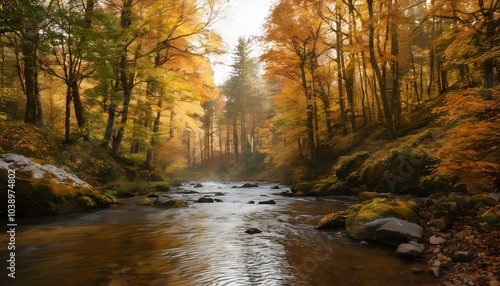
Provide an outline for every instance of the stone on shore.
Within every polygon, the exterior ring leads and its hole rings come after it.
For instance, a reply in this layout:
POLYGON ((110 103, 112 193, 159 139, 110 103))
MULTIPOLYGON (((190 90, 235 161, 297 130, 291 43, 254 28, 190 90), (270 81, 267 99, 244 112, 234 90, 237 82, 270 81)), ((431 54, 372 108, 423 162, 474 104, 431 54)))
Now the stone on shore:
POLYGON ((403 257, 409 258, 413 258, 420 257, 424 251, 425 250, 425 246, 414 241, 410 241, 409 243, 404 243, 399 245, 396 250, 396 255, 403 257))

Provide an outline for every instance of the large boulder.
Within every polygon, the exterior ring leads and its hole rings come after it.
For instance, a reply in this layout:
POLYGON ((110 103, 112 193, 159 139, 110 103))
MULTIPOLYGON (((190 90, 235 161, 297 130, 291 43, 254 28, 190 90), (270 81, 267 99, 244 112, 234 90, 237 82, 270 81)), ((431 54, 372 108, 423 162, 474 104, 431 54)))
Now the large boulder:
POLYGON ((406 242, 414 240, 419 240, 423 237, 424 229, 418 224, 395 218, 383 224, 375 230, 375 240, 387 244, 393 245, 397 245, 402 242, 406 242))
POLYGON ((425 188, 420 188, 421 184, 421 178, 425 176, 428 172, 428 166, 435 164, 438 161, 423 150, 415 147, 412 144, 408 146, 401 146, 391 150, 389 154, 375 154, 369 157, 362 165, 359 178, 359 182, 369 187, 375 187, 381 185, 387 186, 388 190, 392 193, 403 195, 404 194, 409 194, 417 196, 425 196, 429 193, 440 189, 433 189, 434 185, 425 185, 425 188))
POLYGON ((374 236, 374 229, 366 226, 366 224, 382 218, 395 218, 419 224, 418 208, 416 204, 412 202, 409 202, 398 199, 382 198, 376 198, 368 202, 352 206, 348 209, 348 213, 346 221, 346 234, 355 239, 372 239, 374 236))
MULTIPOLYGON (((3 154, 0 160, 0 182, 7 182, 10 174, 12 178, 12 171, 8 170, 15 170, 15 182, 9 190, 14 190, 16 206, 16 216, 23 217, 68 213, 82 210, 109 206, 112 200, 96 191, 92 186, 75 175, 53 165, 37 163, 21 155, 13 154, 3 154)), ((4 211, 7 210, 7 200, 1 200, 0 210, 4 211)), ((1 191, 7 193, 6 189, 1 191)))

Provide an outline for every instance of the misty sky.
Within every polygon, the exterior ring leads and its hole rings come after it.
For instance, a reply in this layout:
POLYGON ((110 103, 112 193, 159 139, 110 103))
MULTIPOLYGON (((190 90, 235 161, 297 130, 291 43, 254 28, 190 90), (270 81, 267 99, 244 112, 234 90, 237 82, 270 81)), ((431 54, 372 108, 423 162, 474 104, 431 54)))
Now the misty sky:
MULTIPOLYGON (((269 12, 270 6, 276 0, 231 0, 226 11, 225 18, 214 24, 213 28, 218 30, 230 51, 232 51, 237 43, 238 37, 243 36, 248 37, 261 35, 263 30, 262 27, 269 12)), ((230 52, 222 58, 215 60, 225 63, 214 65, 214 75, 216 84, 220 86, 228 76, 230 70, 229 66, 231 63, 231 54, 230 52)), ((253 50, 257 50, 256 46, 253 50)))

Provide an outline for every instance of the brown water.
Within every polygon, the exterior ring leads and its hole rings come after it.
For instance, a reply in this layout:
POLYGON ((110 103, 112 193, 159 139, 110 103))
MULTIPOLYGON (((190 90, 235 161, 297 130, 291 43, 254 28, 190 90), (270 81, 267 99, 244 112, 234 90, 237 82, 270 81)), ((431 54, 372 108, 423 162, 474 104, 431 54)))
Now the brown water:
MULTIPOLYGON (((393 249, 383 249, 379 247, 361 247, 357 243, 331 232, 324 232, 313 229, 319 218, 332 211, 344 209, 352 202, 326 198, 295 198, 276 195, 285 189, 271 190, 271 184, 260 183, 258 188, 239 189, 230 188, 243 183, 226 183, 202 182, 204 188, 195 188, 189 184, 165 194, 173 198, 189 201, 189 208, 171 209, 164 210, 151 207, 134 205, 134 198, 123 205, 96 211, 59 216, 19 220, 16 236, 16 279, 7 278, 2 269, 0 285, 209 285, 363 285, 371 286, 404 285, 440 285, 438 281, 426 274, 416 275, 412 273, 413 266, 425 269, 425 265, 409 263, 395 257, 393 249), (221 203, 193 203, 204 195, 215 195, 215 191, 225 193, 214 198, 222 199, 221 203), (251 200, 256 202, 274 199, 277 205, 247 204, 251 200), (259 228, 263 233, 251 235, 244 232, 249 227, 259 228), (193 190, 201 193, 185 194, 185 190, 193 190)), ((2 235, 0 257, 7 258, 6 235, 2 235)))

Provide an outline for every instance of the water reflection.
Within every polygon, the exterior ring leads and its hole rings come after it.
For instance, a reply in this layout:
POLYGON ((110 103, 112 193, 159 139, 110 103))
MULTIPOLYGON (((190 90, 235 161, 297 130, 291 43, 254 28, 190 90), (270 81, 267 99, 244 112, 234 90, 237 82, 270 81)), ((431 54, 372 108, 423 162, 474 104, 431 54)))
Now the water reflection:
MULTIPOLYGON (((0 285, 222 285, 440 285, 437 281, 425 276, 414 276, 411 272, 411 265, 394 257, 391 251, 374 248, 362 248, 341 237, 312 229, 319 217, 331 211, 346 208, 349 203, 326 198, 289 198, 272 194, 281 190, 271 190, 271 185, 261 184, 259 188, 237 189, 230 188, 237 184, 204 183, 204 188, 194 188, 189 184, 166 195, 186 200, 191 204, 189 208, 163 210, 131 204, 98 211, 68 215, 24 220, 20 222, 17 244, 17 277, 14 281, 4 276, 0 277, 0 285), (223 192, 222 203, 199 204, 193 202, 203 195, 215 195, 215 192, 223 192), (274 199, 277 205, 247 204, 251 199, 256 202, 274 199), (246 234, 245 230, 250 227, 259 228, 263 233, 253 235, 246 234), (186 190, 202 192, 186 194, 186 190)), ((6 250, 2 248, 1 257, 6 257, 6 250)))

